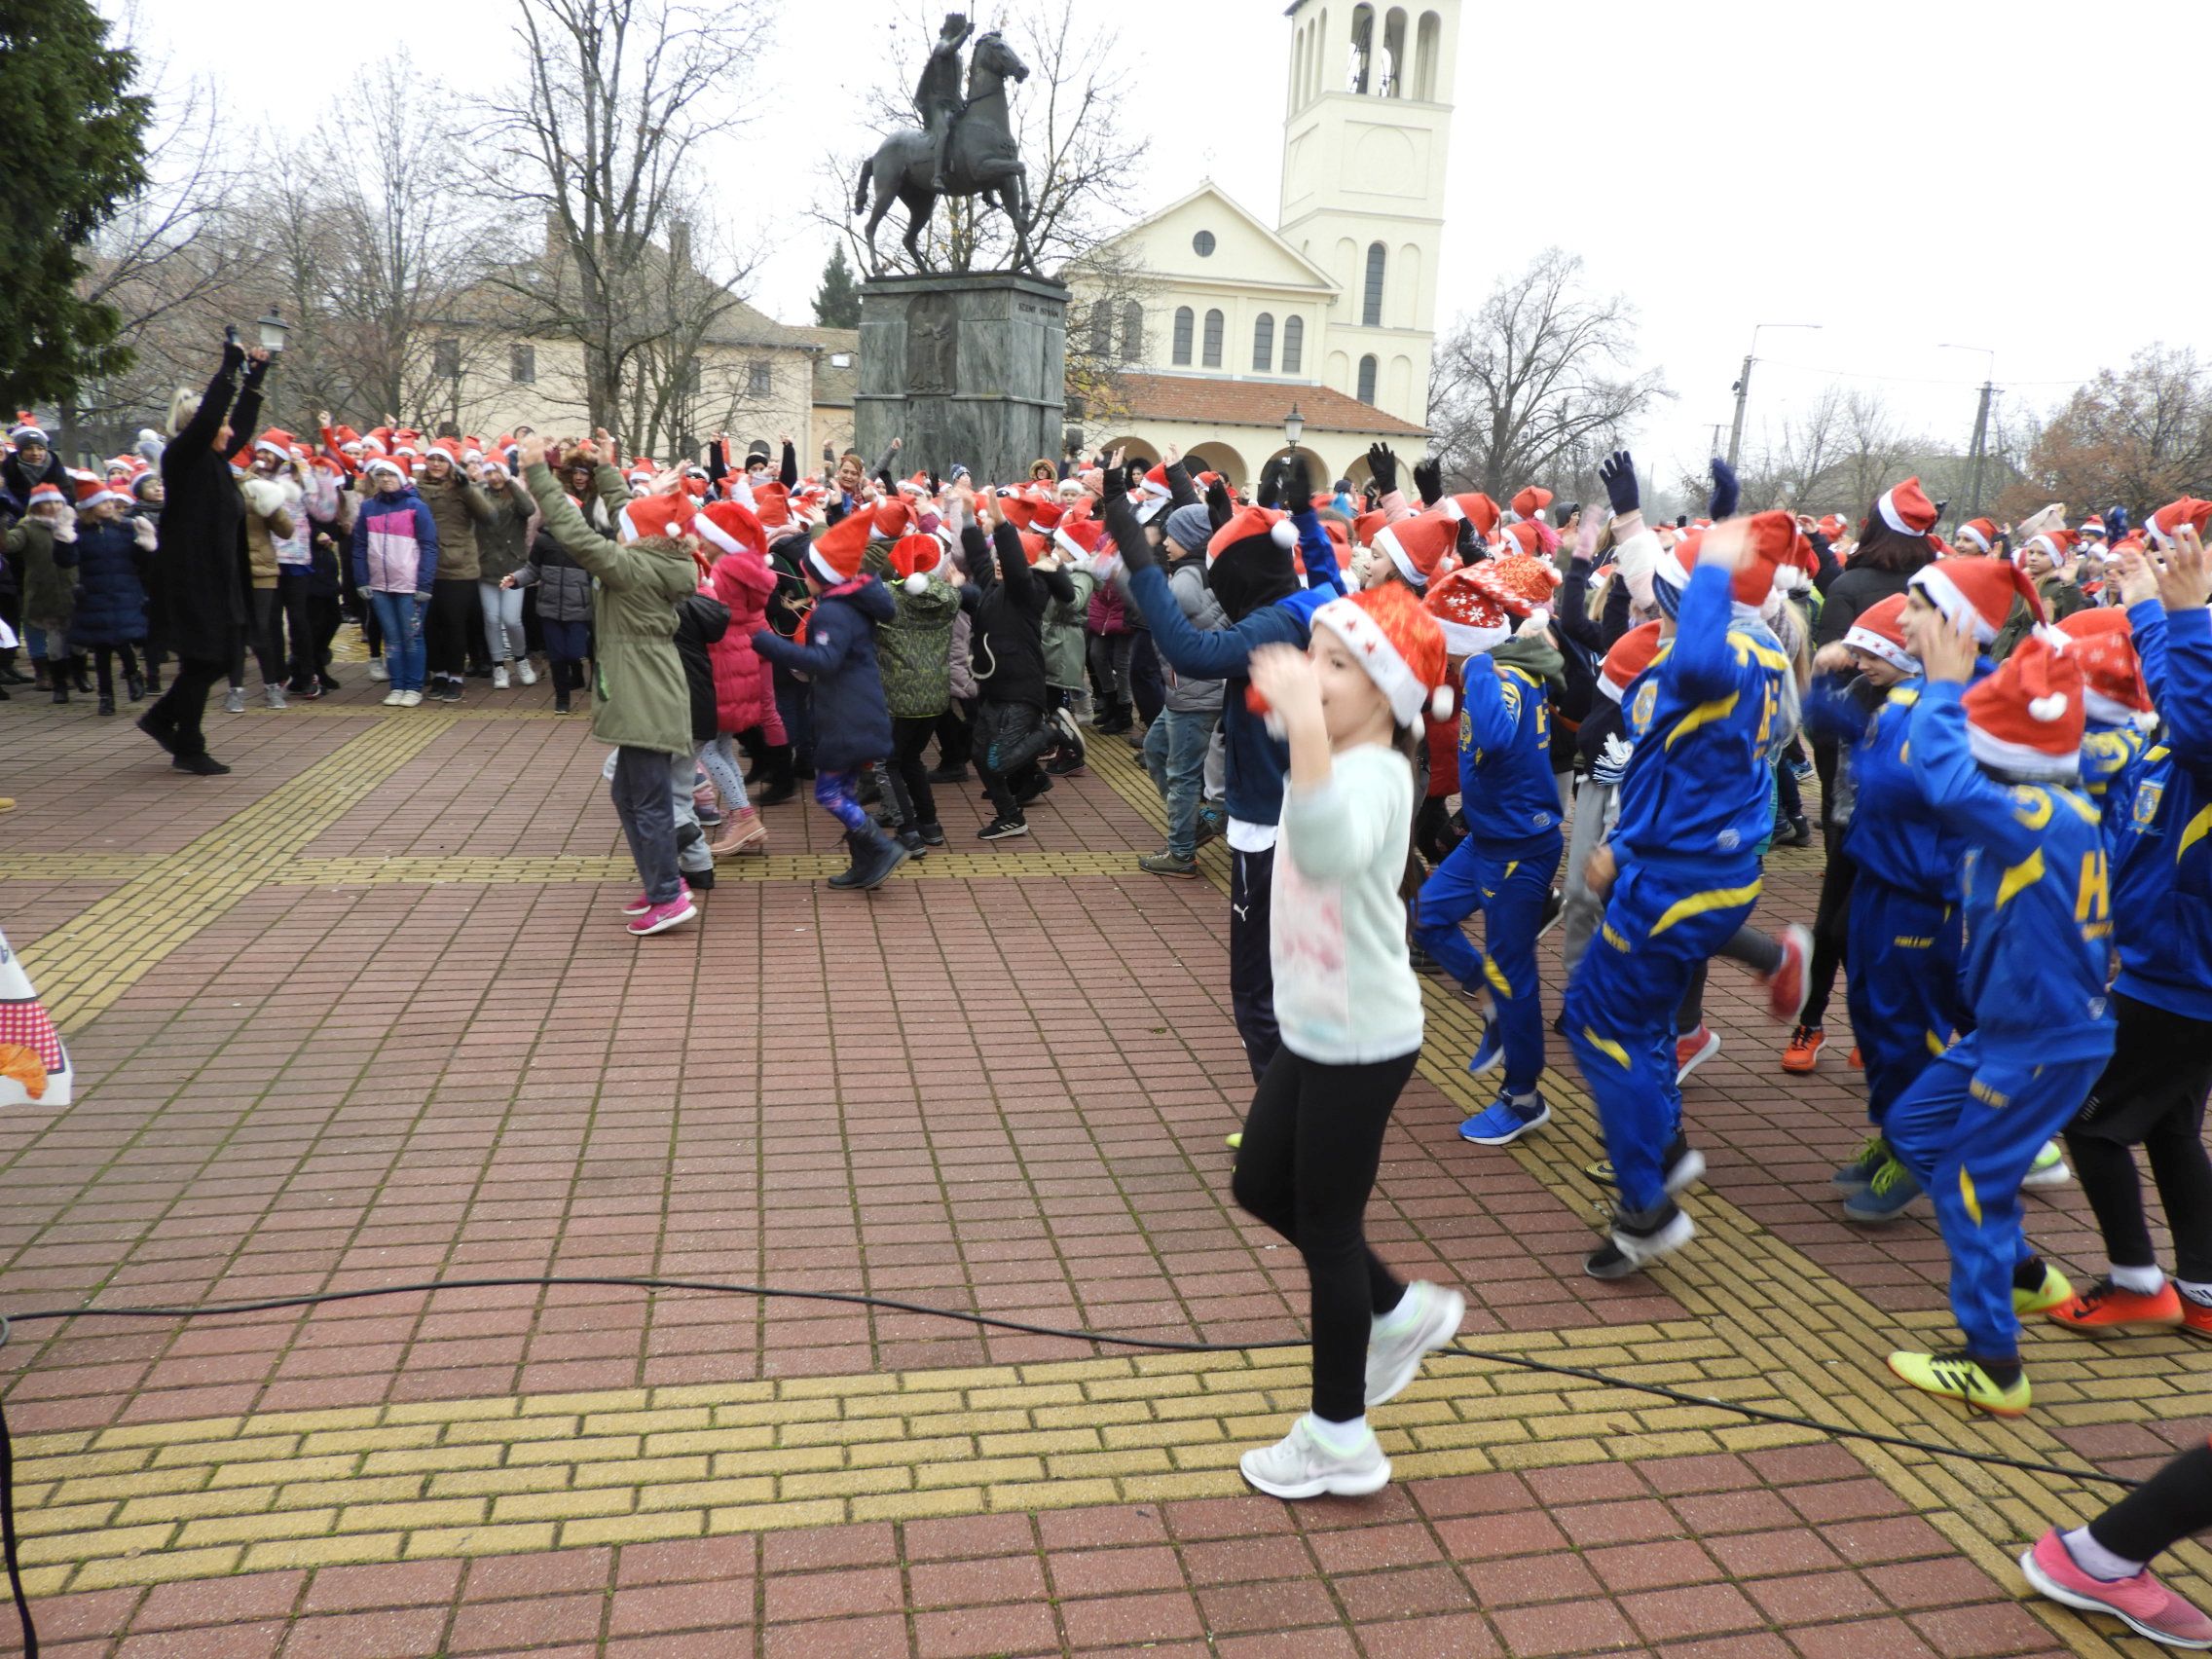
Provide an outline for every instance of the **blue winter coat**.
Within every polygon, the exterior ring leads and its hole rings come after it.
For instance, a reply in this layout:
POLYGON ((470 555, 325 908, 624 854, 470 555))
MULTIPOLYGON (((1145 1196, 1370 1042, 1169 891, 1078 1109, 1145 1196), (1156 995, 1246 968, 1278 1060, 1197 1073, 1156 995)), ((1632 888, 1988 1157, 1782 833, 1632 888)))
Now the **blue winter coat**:
POLYGON ((890 591, 872 576, 824 592, 811 609, 805 629, 807 643, 801 646, 765 628, 753 636, 753 648, 774 665, 807 676, 811 682, 815 766, 823 772, 848 772, 893 754, 891 719, 876 658, 874 631, 897 613, 890 591))
POLYGON ((75 605, 68 633, 72 651, 142 642, 148 635, 148 599, 139 571, 140 551, 129 519, 105 523, 79 522, 76 544, 77 560, 75 605))

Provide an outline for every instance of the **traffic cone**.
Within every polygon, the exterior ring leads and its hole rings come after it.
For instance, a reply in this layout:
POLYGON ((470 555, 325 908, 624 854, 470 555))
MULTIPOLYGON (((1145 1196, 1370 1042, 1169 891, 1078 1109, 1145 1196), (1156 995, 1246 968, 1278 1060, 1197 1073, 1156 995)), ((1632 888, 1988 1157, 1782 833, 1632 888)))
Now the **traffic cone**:
POLYGON ((0 932, 0 1108, 32 1103, 49 1109, 71 1104, 74 1074, 60 1037, 17 956, 0 932))

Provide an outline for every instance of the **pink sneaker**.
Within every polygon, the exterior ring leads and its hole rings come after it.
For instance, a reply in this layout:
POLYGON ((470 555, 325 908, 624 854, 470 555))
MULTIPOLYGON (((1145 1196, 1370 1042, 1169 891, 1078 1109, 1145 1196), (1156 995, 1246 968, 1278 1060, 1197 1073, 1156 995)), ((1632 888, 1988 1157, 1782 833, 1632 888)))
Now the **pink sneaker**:
POLYGON ((2212 1649, 2212 1619, 2157 1580, 2147 1568, 2131 1578, 2114 1581, 2096 1579, 2077 1566, 2058 1530, 2051 1529, 2019 1561, 2030 1586, 2044 1596, 2077 1609, 2111 1613, 2144 1638, 2170 1647, 2194 1650, 2212 1649))
POLYGON ((662 904, 650 906, 629 924, 628 930, 633 936, 644 937, 662 932, 696 918, 697 910, 689 891, 685 889, 677 899, 662 904))
POLYGON ((1770 1017, 1781 1023, 1794 1026, 1805 1005, 1809 989, 1807 975, 1813 942, 1811 932, 1801 925, 1792 923, 1786 926, 1777 937, 1784 960, 1768 982, 1770 1017))
POLYGON ((645 915, 652 906, 648 895, 642 893, 623 907, 623 915, 630 917, 645 915))

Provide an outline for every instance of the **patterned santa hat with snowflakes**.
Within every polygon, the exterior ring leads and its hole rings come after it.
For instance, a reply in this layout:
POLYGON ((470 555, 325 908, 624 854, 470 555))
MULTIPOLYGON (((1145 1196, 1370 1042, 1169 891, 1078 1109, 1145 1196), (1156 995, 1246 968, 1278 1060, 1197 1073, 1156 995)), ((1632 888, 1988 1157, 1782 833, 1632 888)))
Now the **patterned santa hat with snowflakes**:
POLYGON ((2026 602, 2037 623, 2047 620, 2039 595, 2023 569, 2007 559, 1955 557, 1935 561, 1910 576, 1907 589, 1920 592, 1953 626, 1972 625, 1977 641, 1985 645, 1993 641, 2008 619, 2015 597, 2026 602))
POLYGON ((1500 600, 1472 580, 1479 567, 1469 567, 1435 581, 1422 603, 1426 611, 1439 622, 1450 657, 1467 657, 1484 653, 1511 637, 1511 618, 1500 600))
POLYGON ((1842 641, 1847 647, 1887 663, 1908 676, 1920 673, 1921 665, 1906 644, 1902 630, 1902 617, 1906 603, 1906 595, 1894 593, 1858 613, 1842 641))
POLYGON ((1509 615, 1517 619, 1526 618, 1549 607, 1562 578, 1552 562, 1524 553, 1510 553, 1467 568, 1468 578, 1485 593, 1496 600, 1509 615))
POLYGON ((1451 717, 1456 703, 1447 678, 1446 644, 1439 622, 1406 587, 1386 584, 1320 606, 1312 615, 1313 626, 1326 627, 1346 645, 1385 697, 1398 726, 1417 727, 1425 714, 1440 721, 1451 717))
POLYGON ((2078 778, 2084 722, 2083 680, 2081 665, 2068 638, 2055 630, 2038 627, 2007 658, 1997 671, 1971 688, 1963 698, 1970 749, 1976 760, 2008 776, 2034 781, 2063 782, 2078 778))
POLYGON ((2146 725, 2154 716, 2154 705, 2132 637, 2132 626, 2126 611, 2118 608, 2087 608, 2061 620, 2055 628, 2071 642, 2071 653, 2080 665, 2083 681, 2083 699, 2085 717, 2107 725, 2146 725))

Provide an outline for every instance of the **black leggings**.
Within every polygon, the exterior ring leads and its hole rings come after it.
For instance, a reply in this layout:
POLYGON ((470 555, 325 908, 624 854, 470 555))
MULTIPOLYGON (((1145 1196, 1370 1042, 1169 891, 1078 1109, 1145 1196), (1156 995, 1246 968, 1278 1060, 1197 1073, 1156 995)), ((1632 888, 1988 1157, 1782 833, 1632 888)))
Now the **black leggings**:
POLYGON ((2087 1525, 2090 1535, 2099 1544, 2124 1560, 2148 1563, 2183 1538, 2212 1526, 2212 1446, 2200 1444, 2177 1456, 2156 1474, 2087 1525))
POLYGON ((1814 947, 1808 974, 1808 995, 1799 1022, 1810 1027, 1822 1027, 1839 970, 1845 968, 1848 957, 1847 936, 1851 895, 1855 882, 1857 865, 1834 843, 1840 839, 1840 831, 1827 831, 1828 852, 1813 928, 1814 947))
POLYGON ((1278 1047, 1258 1085, 1244 1126, 1232 1185, 1236 1203, 1298 1247, 1309 1274, 1312 1357, 1311 1412, 1327 1421, 1346 1421, 1364 1417, 1365 1358, 1373 1318, 1396 1309, 1405 1288, 1364 1241, 1364 1213, 1378 1170, 1383 1135, 1393 1108, 1419 1056, 1416 1052, 1365 1065, 1332 1065, 1309 1060, 1278 1047))
POLYGON ((2212 1025, 2117 993, 2112 998, 2117 1024, 2114 1053, 2065 1137, 2113 1266, 2156 1267, 2132 1146, 2143 1146, 2163 1205, 2174 1243, 2177 1278, 2193 1284, 2212 1284, 2212 1160, 2201 1141, 2207 1088, 2212 1086, 2212 1025))
POLYGON ((893 719, 894 756, 890 765, 900 796, 896 803, 902 808, 900 830, 913 830, 938 823, 938 809, 922 756, 938 724, 938 717, 911 718, 898 717, 893 719))
POLYGON ((114 645, 96 645, 89 648, 94 667, 99 697, 112 701, 114 693, 113 673, 116 658, 120 656, 122 669, 127 680, 137 677, 138 668, 130 644, 119 644, 114 645))
POLYGON ((449 580, 441 577, 432 581, 430 601, 424 621, 426 675, 459 679, 464 674, 472 608, 478 602, 477 583, 473 578, 449 580))

